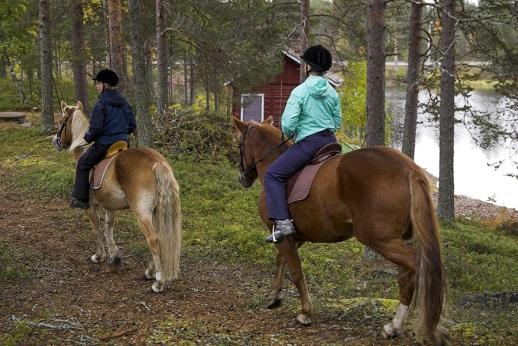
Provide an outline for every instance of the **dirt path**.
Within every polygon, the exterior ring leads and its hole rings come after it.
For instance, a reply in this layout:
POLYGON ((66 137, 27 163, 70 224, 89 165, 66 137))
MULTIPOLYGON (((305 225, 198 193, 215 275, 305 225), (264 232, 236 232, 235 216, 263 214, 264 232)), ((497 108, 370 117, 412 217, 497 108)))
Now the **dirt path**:
POLYGON ((143 257, 129 256, 122 243, 123 264, 119 272, 111 272, 109 265, 91 266, 86 259, 92 254, 95 244, 86 217, 80 213, 64 216, 65 200, 26 199, 23 195, 2 183, 7 177, 0 172, 0 248, 7 249, 15 255, 17 264, 31 273, 27 278, 15 278, 0 282, 0 340, 8 336, 24 345, 60 344, 67 345, 113 344, 122 345, 151 343, 228 345, 233 344, 288 344, 311 345, 321 344, 372 345, 413 345, 416 339, 410 334, 398 340, 386 341, 380 337, 380 328, 390 317, 386 314, 376 314, 375 310, 368 315, 362 313, 358 320, 345 316, 342 310, 317 306, 313 326, 300 328, 293 320, 299 308, 298 298, 291 283, 287 283, 286 303, 277 310, 264 309, 271 275, 268 269, 246 268, 219 264, 212 259, 201 258, 194 253, 184 252, 181 277, 167 292, 158 295, 150 292, 151 282, 141 279, 146 263, 143 257))

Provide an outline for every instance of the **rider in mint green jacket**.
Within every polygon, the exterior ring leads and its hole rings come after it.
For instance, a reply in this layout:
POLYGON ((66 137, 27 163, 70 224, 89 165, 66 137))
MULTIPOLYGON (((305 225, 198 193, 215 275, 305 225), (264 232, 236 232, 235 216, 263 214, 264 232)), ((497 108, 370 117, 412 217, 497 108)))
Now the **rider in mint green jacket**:
POLYGON ((295 143, 273 162, 267 170, 264 180, 266 203, 269 218, 274 222, 272 233, 265 241, 272 242, 281 242, 284 238, 295 235, 295 228, 289 214, 286 195, 286 185, 290 177, 305 166, 319 150, 328 144, 336 142, 336 138, 334 134, 341 124, 341 116, 339 96, 324 76, 325 72, 332 66, 332 58, 330 52, 320 45, 308 47, 301 58, 307 63, 306 70, 306 80, 292 91, 282 116, 281 123, 284 134, 294 139, 295 143))
POLYGON ((321 76, 309 75, 304 82, 293 90, 289 98, 281 119, 282 131, 289 137, 294 137, 295 143, 310 135, 326 129, 330 129, 334 132, 340 128, 342 120, 341 113, 339 96, 335 90, 329 83, 325 77, 321 76))

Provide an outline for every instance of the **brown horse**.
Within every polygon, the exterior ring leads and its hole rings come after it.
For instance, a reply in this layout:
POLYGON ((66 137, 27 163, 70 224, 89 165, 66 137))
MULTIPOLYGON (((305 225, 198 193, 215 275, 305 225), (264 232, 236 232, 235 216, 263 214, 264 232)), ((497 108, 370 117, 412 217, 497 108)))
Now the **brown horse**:
MULTIPOLYGON (((107 246, 110 263, 116 266, 120 264, 120 252, 113 239, 113 229, 116 211, 130 208, 137 219, 139 228, 146 238, 152 257, 144 274, 147 279, 155 279, 152 285, 152 290, 157 293, 162 291, 166 283, 178 277, 179 271, 182 233, 181 224, 181 212, 179 194, 179 187, 172 170, 165 158, 155 150, 147 148, 130 148, 118 154, 111 163, 107 171, 101 188, 97 190, 90 190, 90 206, 87 212, 97 238, 97 250, 90 260, 95 263, 103 262, 106 257, 103 236, 107 246)), ((69 106, 61 102, 62 116, 58 133, 52 140, 58 150, 66 149, 74 154, 76 161, 89 146, 83 138, 89 126, 88 118, 84 115, 81 101, 74 106, 69 106)))
MULTIPOLYGON (((400 334, 407 316, 410 303, 414 300, 420 311, 419 328, 434 344, 444 344, 448 338, 447 330, 439 325, 443 304, 445 283, 443 267, 441 259, 439 233, 427 179, 422 170, 411 160, 396 150, 384 147, 360 149, 340 156, 325 163, 317 174, 307 199, 288 205, 297 230, 295 238, 289 237, 277 246, 277 271, 272 283, 268 308, 279 307, 284 273, 287 265, 301 297, 302 311, 295 320, 304 325, 311 324, 312 308, 297 248, 304 242, 338 242, 353 237, 399 266, 400 305, 392 321, 383 327, 384 337, 392 337, 400 334)), ((274 127, 271 117, 262 123, 233 121, 241 133, 240 155, 241 159, 241 174, 245 181, 252 181, 258 178, 264 190, 264 178, 267 169, 280 154, 287 149, 291 142, 284 144, 280 130, 274 127)), ((264 191, 260 194, 259 213, 264 223, 271 229, 273 223, 268 219, 264 191)))

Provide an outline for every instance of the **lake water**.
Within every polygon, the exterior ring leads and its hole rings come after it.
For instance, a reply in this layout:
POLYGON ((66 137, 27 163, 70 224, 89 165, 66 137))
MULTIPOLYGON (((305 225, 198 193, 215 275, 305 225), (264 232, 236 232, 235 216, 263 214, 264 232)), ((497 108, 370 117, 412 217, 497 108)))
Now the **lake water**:
MULTIPOLYGON (((494 149, 486 151, 477 146, 470 134, 463 124, 456 124, 455 129, 454 165, 455 195, 462 195, 518 209, 518 179, 505 175, 509 173, 518 174, 509 157, 509 151, 502 149, 494 149), (500 169, 496 170, 488 164, 500 160, 505 160, 500 169)), ((435 176, 439 176, 439 126, 427 120, 431 117, 420 110, 418 116, 418 124, 416 137, 415 162, 435 176)), ((387 88, 386 95, 387 106, 394 118, 394 133, 401 133, 404 120, 405 91, 401 89, 387 88)), ((502 97, 494 92, 482 91, 473 91, 469 101, 473 108, 482 111, 493 111, 502 106, 502 97)), ((393 139, 392 146, 401 149, 401 137, 396 135, 393 139)), ((420 101, 424 102, 428 97, 426 92, 422 91, 419 96, 420 101)), ((456 98, 456 102, 460 103, 464 101, 460 98, 456 98)))

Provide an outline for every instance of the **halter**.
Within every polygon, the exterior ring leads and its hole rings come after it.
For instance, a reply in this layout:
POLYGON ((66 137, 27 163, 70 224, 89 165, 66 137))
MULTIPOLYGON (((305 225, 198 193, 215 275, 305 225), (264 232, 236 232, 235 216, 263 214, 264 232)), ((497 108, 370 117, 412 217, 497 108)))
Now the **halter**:
POLYGON ((243 134, 240 144, 240 175, 239 179, 242 185, 246 188, 251 186, 253 182, 253 178, 250 178, 250 174, 256 169, 258 164, 263 161, 267 158, 276 150, 284 146, 287 142, 291 140, 291 138, 285 138, 284 134, 281 130, 281 138, 282 142, 274 147, 268 151, 251 165, 250 167, 246 168, 244 164, 244 158, 245 144, 246 136, 248 131, 248 127, 243 134))
POLYGON ((65 147, 63 144, 61 140, 61 135, 64 130, 66 131, 66 127, 68 120, 72 117, 73 113, 71 114, 66 116, 57 133, 56 138, 55 144, 56 148, 60 151, 64 149, 66 149, 70 146, 65 147))

